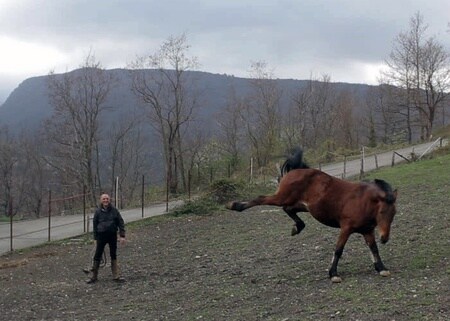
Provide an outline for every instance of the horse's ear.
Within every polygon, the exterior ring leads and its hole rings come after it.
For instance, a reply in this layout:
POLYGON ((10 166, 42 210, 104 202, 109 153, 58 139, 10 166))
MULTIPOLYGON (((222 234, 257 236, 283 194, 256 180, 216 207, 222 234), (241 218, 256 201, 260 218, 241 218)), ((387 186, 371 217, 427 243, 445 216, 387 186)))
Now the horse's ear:
POLYGON ((386 202, 388 204, 394 204, 396 201, 398 193, 397 194, 397 189, 393 190, 395 191, 389 192, 383 192, 379 194, 382 201, 386 202))
POLYGON ((397 189, 396 188, 393 192, 393 195, 396 201, 397 198, 397 194, 398 195, 397 189))

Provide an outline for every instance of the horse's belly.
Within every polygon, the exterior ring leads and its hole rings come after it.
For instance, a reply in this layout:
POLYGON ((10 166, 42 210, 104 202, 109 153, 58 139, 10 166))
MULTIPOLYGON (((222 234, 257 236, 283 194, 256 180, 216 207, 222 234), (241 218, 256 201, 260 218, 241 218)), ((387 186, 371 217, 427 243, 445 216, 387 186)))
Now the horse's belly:
POLYGON ((316 220, 325 225, 331 227, 340 228, 341 226, 340 221, 340 217, 337 213, 341 212, 341 209, 335 208, 334 205, 328 202, 316 203, 318 202, 308 205, 309 212, 316 220))
POLYGON ((311 213, 314 218, 321 223, 327 226, 335 228, 339 228, 340 226, 339 221, 333 218, 334 217, 324 216, 318 216, 311 213))
POLYGON ((317 210, 313 208, 311 209, 310 207, 310 213, 316 220, 325 225, 331 227, 336 228, 340 228, 340 224, 338 218, 337 218, 332 214, 331 214, 326 211, 315 211, 317 210))
POLYGON ((340 228, 340 225, 338 221, 334 220, 326 219, 328 220, 318 220, 318 221, 327 226, 335 228, 340 228))

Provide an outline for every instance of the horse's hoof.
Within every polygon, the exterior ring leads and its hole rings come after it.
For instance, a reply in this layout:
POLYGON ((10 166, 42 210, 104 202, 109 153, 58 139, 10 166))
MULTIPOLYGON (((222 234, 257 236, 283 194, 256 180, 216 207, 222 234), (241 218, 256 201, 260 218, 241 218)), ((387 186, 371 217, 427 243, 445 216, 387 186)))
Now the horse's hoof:
POLYGON ((342 281, 342 279, 338 276, 333 276, 331 279, 332 283, 341 283, 342 281))
POLYGON ((230 203, 226 204, 226 208, 230 210, 234 210, 233 206, 234 208, 234 202, 228 202, 230 203))
POLYGON ((379 274, 384 277, 390 276, 391 275, 389 271, 387 270, 382 270, 384 271, 380 271, 379 274))
POLYGON ((89 284, 93 284, 97 282, 97 279, 93 278, 91 278, 87 280, 86 283, 89 284))
POLYGON ((291 236, 293 236, 299 234, 299 231, 298 231, 296 226, 294 225, 291 231, 291 236))

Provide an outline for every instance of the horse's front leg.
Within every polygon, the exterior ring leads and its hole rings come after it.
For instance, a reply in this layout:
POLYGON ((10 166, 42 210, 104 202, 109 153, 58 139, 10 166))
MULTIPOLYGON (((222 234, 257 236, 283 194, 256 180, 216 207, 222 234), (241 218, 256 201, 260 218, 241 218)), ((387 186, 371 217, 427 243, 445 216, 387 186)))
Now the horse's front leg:
POLYGON ((363 235, 366 243, 371 251, 373 263, 376 271, 382 276, 388 276, 391 274, 388 270, 384 265, 379 254, 378 248, 376 242, 374 232, 372 231, 371 233, 365 234, 363 235))
POLYGON ((351 234, 349 230, 342 228, 341 229, 340 234, 337 242, 333 259, 331 267, 329 270, 329 276, 332 282, 335 283, 339 283, 343 280, 339 277, 337 270, 338 262, 342 255, 346 242, 347 242, 350 235, 351 234))

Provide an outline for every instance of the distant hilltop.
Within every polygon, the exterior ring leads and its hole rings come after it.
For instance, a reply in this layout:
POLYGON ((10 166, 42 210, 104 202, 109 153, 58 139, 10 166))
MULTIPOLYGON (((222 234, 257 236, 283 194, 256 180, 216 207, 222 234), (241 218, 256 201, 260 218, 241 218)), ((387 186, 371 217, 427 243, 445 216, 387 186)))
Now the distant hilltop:
MULTIPOLYGON (((47 82, 49 75, 27 78, 12 92, 0 107, 0 126, 7 125, 13 133, 25 128, 29 130, 37 129, 43 120, 50 116, 52 112, 52 108, 49 102, 47 82)), ((228 75, 194 71, 186 71, 197 80, 196 86, 202 89, 201 103, 205 108, 201 108, 201 116, 209 118, 224 107, 232 89, 238 95, 244 95, 251 90, 249 79, 236 77, 228 75)), ((112 69, 105 72, 113 73, 118 83, 111 92, 108 103, 113 109, 111 117, 118 117, 140 104, 131 90, 131 84, 130 71, 125 69, 112 69)), ((370 86, 362 84, 332 83, 336 90, 340 91, 344 90, 362 98, 370 86)), ((309 80, 277 79, 277 84, 284 94, 306 86, 309 80)), ((281 108, 289 103, 290 95, 283 95, 281 102, 281 108)), ((148 70, 149 74, 156 71, 148 70)))

